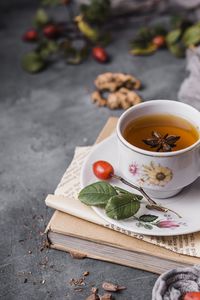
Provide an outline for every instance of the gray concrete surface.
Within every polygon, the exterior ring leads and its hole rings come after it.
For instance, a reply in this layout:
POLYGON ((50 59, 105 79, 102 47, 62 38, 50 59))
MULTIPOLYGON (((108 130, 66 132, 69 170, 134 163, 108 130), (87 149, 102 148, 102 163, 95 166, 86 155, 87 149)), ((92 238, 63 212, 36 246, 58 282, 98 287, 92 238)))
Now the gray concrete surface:
POLYGON ((54 210, 45 207, 44 199, 47 194, 53 192, 59 180, 72 158, 74 149, 78 145, 89 145, 93 143, 99 131, 110 115, 120 116, 121 111, 111 111, 106 108, 97 108, 90 102, 88 88, 92 91, 92 82, 97 74, 107 71, 121 71, 135 74, 142 80, 144 88, 140 93, 145 100, 162 98, 171 99, 176 99, 179 86, 185 75, 184 67, 185 62, 172 57, 167 51, 161 51, 156 55, 144 58, 132 57, 128 54, 128 41, 132 36, 136 23, 128 30, 118 33, 117 39, 107 48, 113 56, 112 64, 100 65, 91 59, 78 66, 69 66, 59 62, 46 71, 37 75, 30 75, 21 70, 20 61, 23 53, 30 48, 21 42, 21 35, 29 25, 35 8, 24 1, 22 6, 7 7, 2 12, 0 20, 0 121, 0 247, 0 299, 13 300, 68 299, 72 300, 83 299, 89 294, 89 285, 94 282, 98 286, 105 280, 116 282, 127 286, 127 290, 116 297, 116 299, 139 300, 150 300, 152 288, 156 279, 157 275, 143 271, 89 259, 81 260, 74 260, 68 254, 53 250, 40 251, 43 238, 42 233, 54 210), (90 275, 87 280, 88 284, 82 293, 75 292, 69 284, 70 277, 80 277, 83 271, 89 271, 90 275), (47 264, 43 261, 48 258, 47 264))

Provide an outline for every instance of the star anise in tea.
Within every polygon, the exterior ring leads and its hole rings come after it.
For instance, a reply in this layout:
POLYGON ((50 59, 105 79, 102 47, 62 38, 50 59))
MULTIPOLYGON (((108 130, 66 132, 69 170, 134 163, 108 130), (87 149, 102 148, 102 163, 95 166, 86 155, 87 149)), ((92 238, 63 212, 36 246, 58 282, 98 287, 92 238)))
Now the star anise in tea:
POLYGON ((159 132, 155 131, 152 131, 152 137, 143 140, 144 143, 152 148, 157 148, 156 151, 159 152, 168 152, 172 151, 173 148, 176 147, 176 143, 180 138, 180 136, 165 134, 163 137, 159 132))

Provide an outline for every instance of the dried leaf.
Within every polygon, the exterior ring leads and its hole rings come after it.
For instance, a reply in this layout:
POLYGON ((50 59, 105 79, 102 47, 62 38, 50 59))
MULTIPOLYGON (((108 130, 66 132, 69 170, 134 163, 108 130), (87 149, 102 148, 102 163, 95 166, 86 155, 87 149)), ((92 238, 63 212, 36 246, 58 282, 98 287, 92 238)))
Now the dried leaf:
POLYGON ((157 49, 157 46, 152 43, 149 43, 146 47, 142 48, 143 47, 134 47, 130 52, 130 54, 137 55, 150 55, 154 53, 157 49))
POLYGON ((97 29, 90 26, 83 18, 84 17, 80 15, 75 18, 75 20, 77 23, 78 28, 80 31, 85 37, 93 42, 97 42, 97 41, 99 37, 99 33, 97 29))

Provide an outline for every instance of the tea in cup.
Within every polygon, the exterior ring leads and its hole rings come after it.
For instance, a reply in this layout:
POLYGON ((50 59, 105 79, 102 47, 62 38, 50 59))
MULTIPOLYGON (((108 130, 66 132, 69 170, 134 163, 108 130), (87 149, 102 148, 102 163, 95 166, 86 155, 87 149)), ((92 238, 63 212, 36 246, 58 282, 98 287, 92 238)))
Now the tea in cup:
POLYGON ((167 198, 175 195, 184 187, 190 184, 198 178, 200 169, 200 139, 199 135, 200 121, 200 112, 194 108, 186 104, 169 100, 152 100, 133 107, 124 112, 120 118, 117 125, 117 133, 119 148, 119 168, 124 178, 136 185, 140 186, 151 196, 158 198, 167 198))

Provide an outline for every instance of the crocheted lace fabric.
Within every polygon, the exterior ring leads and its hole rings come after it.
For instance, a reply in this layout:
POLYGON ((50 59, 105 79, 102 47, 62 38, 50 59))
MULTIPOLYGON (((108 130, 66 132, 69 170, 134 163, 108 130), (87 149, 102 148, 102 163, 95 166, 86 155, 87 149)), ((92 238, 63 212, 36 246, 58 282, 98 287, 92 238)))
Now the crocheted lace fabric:
POLYGON ((156 282, 153 289, 152 294, 152 300, 180 300, 182 296, 183 295, 187 292, 194 291, 200 291, 200 265, 197 266, 184 268, 179 268, 166 272, 159 277, 156 282))

